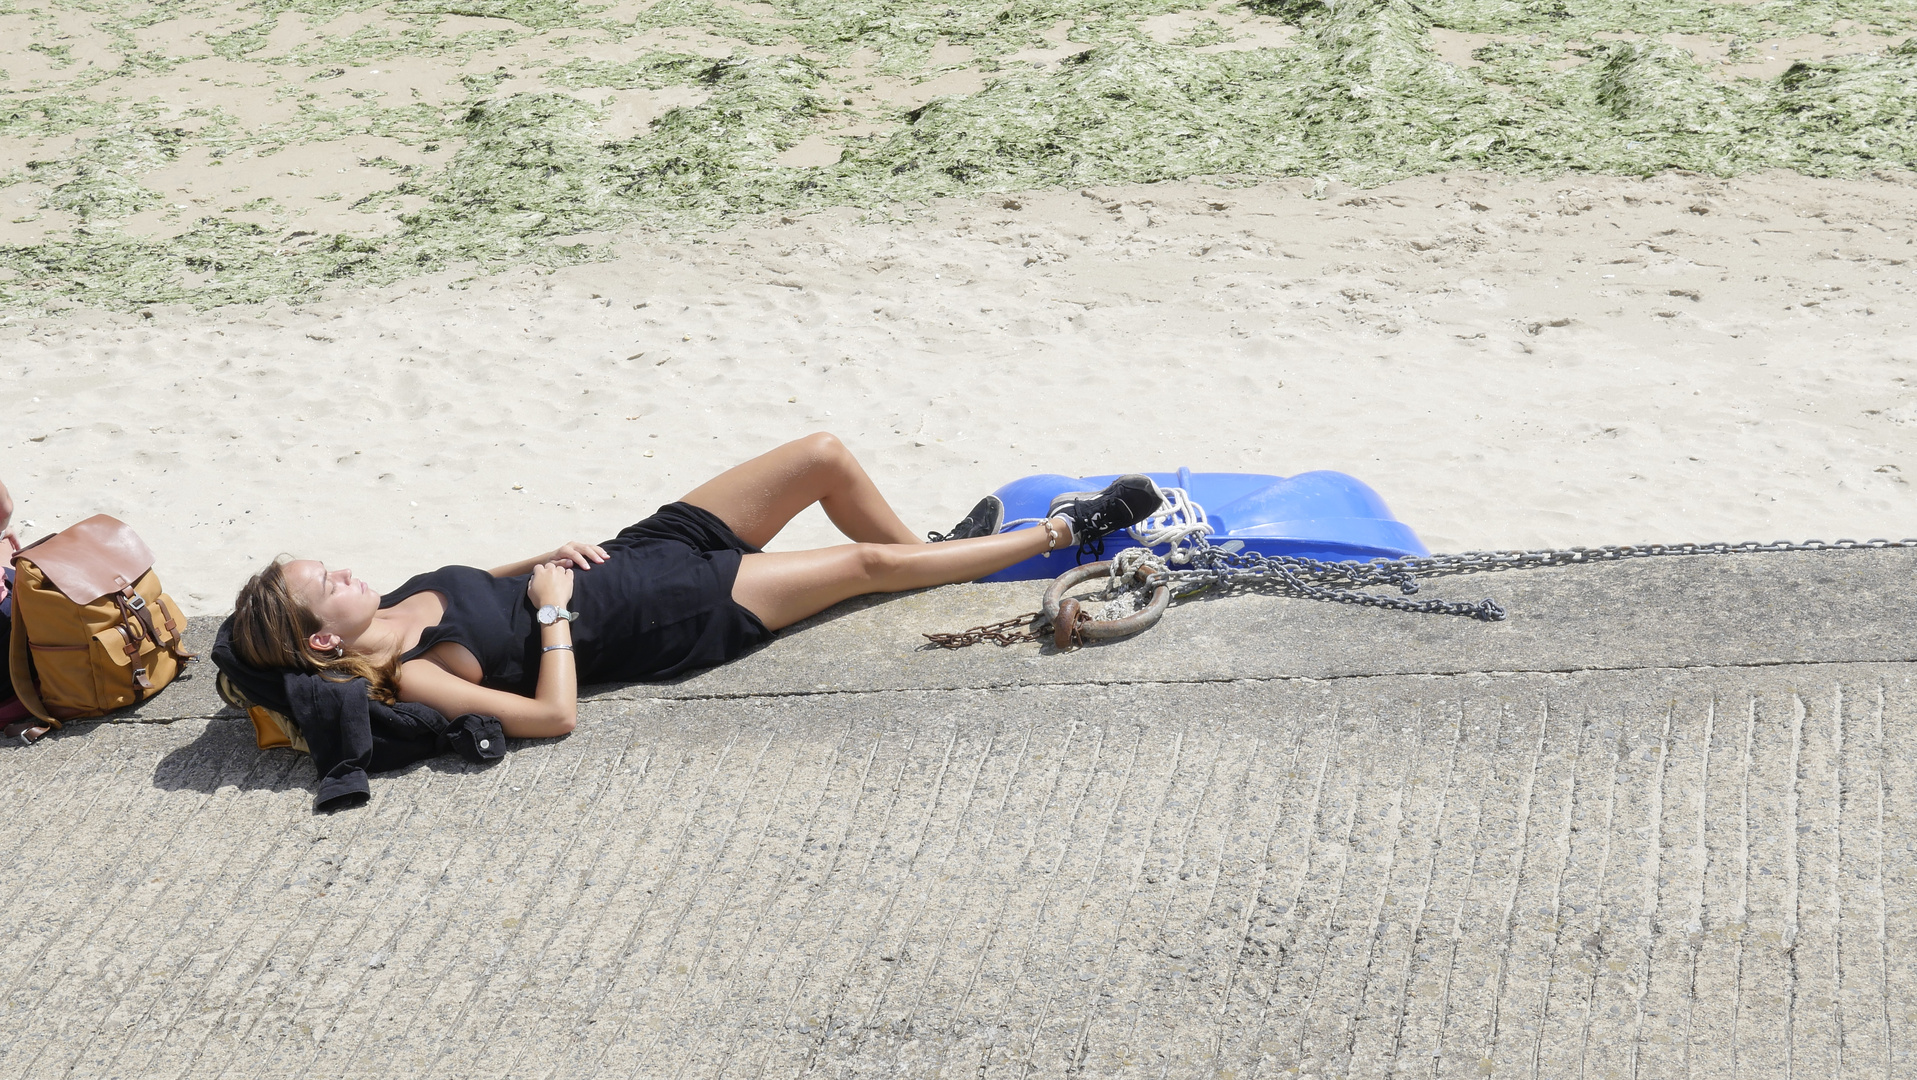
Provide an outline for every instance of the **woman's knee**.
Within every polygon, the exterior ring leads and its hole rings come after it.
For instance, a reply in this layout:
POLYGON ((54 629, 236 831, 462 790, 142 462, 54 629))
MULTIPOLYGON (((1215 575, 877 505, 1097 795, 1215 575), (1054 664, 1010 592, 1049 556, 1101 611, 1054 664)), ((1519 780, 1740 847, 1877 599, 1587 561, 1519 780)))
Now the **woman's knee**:
POLYGON ((875 587, 883 587, 902 570, 904 557, 896 545, 868 543, 850 545, 852 558, 859 577, 875 587))
POLYGON ((814 500, 830 498, 852 484, 861 471, 857 461, 838 437, 828 432, 818 432, 798 440, 803 449, 804 467, 814 500))
POLYGON ((798 441, 803 448, 808 459, 817 464, 841 465, 851 460, 851 453, 837 436, 829 432, 820 431, 803 437, 798 441))

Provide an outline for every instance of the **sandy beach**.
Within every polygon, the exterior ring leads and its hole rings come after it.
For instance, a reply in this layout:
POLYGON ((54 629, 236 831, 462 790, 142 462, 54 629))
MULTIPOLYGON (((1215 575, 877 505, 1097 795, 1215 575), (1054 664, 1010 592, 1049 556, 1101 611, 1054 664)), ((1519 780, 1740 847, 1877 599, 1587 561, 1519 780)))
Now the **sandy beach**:
MULTIPOLYGON (((10 317, 0 331, 9 399, 5 472, 33 536, 101 511, 132 522, 158 553, 167 585, 195 614, 222 611, 245 576, 278 551, 315 555, 385 585, 442 562, 498 563, 575 538, 600 539, 732 462, 814 429, 840 433, 916 527, 945 528, 982 493, 1028 472, 1093 473, 1137 468, 1352 473, 1374 486, 1434 550, 1681 540, 1917 535, 1917 352, 1913 352, 1916 185, 1909 177, 1850 183, 1793 177, 1524 180, 1458 173, 1313 196, 1306 180, 1230 190, 1188 183, 1046 192, 943 203, 906 221, 872 221, 847 210, 761 222, 692 241, 629 238, 609 263, 421 280, 297 305, 10 317)), ((834 542, 823 516, 808 516, 782 537, 781 547, 834 542)))
MULTIPOLYGON (((152 544, 168 588, 195 615, 225 611, 239 582, 278 552, 314 555, 385 586, 444 562, 492 564, 613 532, 730 464, 811 430, 843 436, 917 529, 945 529, 983 493, 1031 471, 1088 474, 1135 469, 1346 471, 1370 483, 1434 550, 1679 540, 1900 537, 1917 534, 1916 176, 1903 170, 1897 74, 1917 61, 1898 10, 1870 24, 1723 4, 1676 15, 1662 38, 1608 32, 1609 7, 1504 25, 1476 7, 1177 6, 1129 17, 1061 3, 992 25, 966 4, 839 30, 835 12, 756 4, 699 13, 665 5, 533 8, 501 1, 485 16, 403 6, 272 14, 211 2, 118 23, 22 8, 5 14, 0 193, 12 213, 0 227, 0 465, 28 539, 101 511, 126 519, 152 544), (1815 91, 1879 113, 1856 139, 1794 127, 1815 91), (1313 118, 1297 141, 1256 126, 1335 90, 1341 128, 1313 118), (1260 113, 1222 104, 1252 67, 1282 75, 1260 113), (1159 144, 1157 115, 1216 132, 1207 143, 1159 144), (1140 90, 1152 71, 1182 73, 1182 89, 1140 90), (1731 178, 1644 162, 1718 162, 1731 178)), ((778 546, 815 546, 838 538, 816 513, 795 524, 778 546)))

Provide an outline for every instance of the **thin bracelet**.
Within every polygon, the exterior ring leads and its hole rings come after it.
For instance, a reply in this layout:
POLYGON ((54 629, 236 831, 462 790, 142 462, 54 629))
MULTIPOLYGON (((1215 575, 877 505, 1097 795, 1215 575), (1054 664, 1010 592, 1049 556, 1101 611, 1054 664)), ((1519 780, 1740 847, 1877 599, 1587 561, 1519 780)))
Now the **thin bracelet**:
POLYGON ((573 645, 569 643, 567 644, 561 644, 547 645, 542 647, 542 653, 558 650, 573 651, 573 645))

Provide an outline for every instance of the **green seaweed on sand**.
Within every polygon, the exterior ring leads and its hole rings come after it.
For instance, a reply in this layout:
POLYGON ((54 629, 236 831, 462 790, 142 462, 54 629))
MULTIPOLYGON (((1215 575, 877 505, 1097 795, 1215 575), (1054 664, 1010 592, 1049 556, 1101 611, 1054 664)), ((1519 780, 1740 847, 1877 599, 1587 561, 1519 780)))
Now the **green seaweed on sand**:
MULTIPOLYGON (((1455 31, 1554 41, 1594 41, 1598 35, 1613 34, 1647 38, 1671 34, 1710 35, 1748 39, 1830 33, 1845 25, 1892 34, 1917 27, 1917 12, 1897 0, 1758 0, 1754 3, 1697 0, 1420 0, 1415 9, 1433 26, 1455 31)), ((1257 9, 1298 24, 1331 12, 1353 0, 1248 0, 1257 9)), ((1355 0, 1361 6, 1377 0, 1355 0)))
POLYGON ((713 61, 709 58, 690 53, 668 52, 649 52, 630 60, 618 61, 579 58, 548 70, 544 77, 549 84, 579 89, 592 88, 633 89, 697 84, 712 69, 713 61))
POLYGON ((1463 166, 1533 174, 1570 170, 1638 175, 1676 167, 1728 175, 1777 165, 1817 175, 1851 175, 1871 167, 1917 167, 1917 46, 1793 67, 1777 80, 1717 82, 1688 52, 1652 41, 1608 42, 1581 47, 1583 62, 1562 71, 1552 65, 1574 55, 1563 45, 1508 43, 1479 50, 1485 66, 1469 70, 1443 62, 1430 47, 1428 16, 1406 0, 1354 0, 1294 5, 1286 12, 1308 32, 1292 48, 1203 54, 1143 42, 1092 49, 1052 71, 1009 71, 978 94, 934 101, 913 115, 911 125, 874 149, 847 156, 828 182, 849 202, 1100 181, 1144 182, 1199 175, 1329 175, 1362 185, 1463 166))
POLYGON ((188 122, 156 102, 112 96, 117 80, 175 67, 186 58, 156 52, 127 27, 215 11, 205 0, 183 0, 115 22, 106 7, 87 8, 122 55, 121 69, 57 67, 44 84, 0 91, 0 135, 72 142, 6 174, 79 223, 72 231, 0 248, 0 304, 16 309, 67 301, 122 308, 159 302, 224 303, 307 296, 334 283, 375 284, 454 266, 556 265, 600 256, 572 239, 640 225, 694 231, 750 214, 834 206, 878 207, 938 197, 1076 184, 1302 175, 1366 185, 1447 169, 1644 174, 1675 168, 1725 175, 1778 167, 1829 177, 1917 165, 1917 43, 1905 42, 1917 14, 1904 0, 1714 3, 1668 0, 1257 0, 1237 8, 1176 0, 774 0, 759 4, 664 0, 619 16, 603 5, 556 0, 261 0, 203 38, 210 57, 275 73, 279 119, 251 130, 217 106, 188 122), (368 229, 319 235, 294 227, 290 199, 245 193, 157 238, 112 225, 161 201, 142 177, 194 149, 234 162, 351 137, 385 139, 443 154, 406 163, 374 155, 392 185, 352 195, 368 229), (1720 43, 1730 63, 1751 59, 1752 42, 1839 31, 1864 37, 1844 55, 1805 59, 1772 78, 1741 77, 1670 41, 1674 33, 1720 43), (463 102, 396 101, 336 76, 396 57, 452 66, 463 102), (979 91, 891 105, 850 103, 877 76, 916 78, 968 65, 988 75, 979 91), (609 135, 600 100, 673 87, 699 91, 631 137, 609 135), (353 30, 262 52, 283 19, 319 27, 347 14, 353 30), (780 153, 811 135, 834 139, 844 152, 834 165, 784 166, 780 153), (590 52, 548 60, 527 42, 563 34, 599 42, 590 52), (1235 29, 1269 33, 1280 22, 1296 29, 1284 46, 1225 48, 1235 29), (1440 58, 1433 32, 1479 35, 1469 65, 1440 58), (676 50, 630 46, 634 35, 702 31, 704 44, 676 50), (1188 11, 1182 38, 1154 40, 1146 16, 1188 11), (1075 49, 1044 65, 1016 60, 1018 49, 1058 46, 1062 28, 1075 49), (698 54, 729 39, 731 57, 698 54), (504 20, 477 29, 457 16, 504 20))
POLYGON ((525 36, 522 32, 504 28, 475 30, 449 37, 438 34, 430 26, 411 26, 396 31, 379 27, 365 27, 345 36, 298 46, 269 61, 277 65, 306 66, 337 64, 365 65, 402 57, 412 58, 442 56, 462 58, 508 46, 525 36))
POLYGON ((535 30, 593 26, 598 21, 594 13, 601 5, 583 5, 574 0, 399 0, 387 6, 394 14, 449 15, 507 20, 535 30))
POLYGON ((82 222, 126 217, 157 204, 162 196, 139 183, 139 176, 176 158, 187 133, 178 128, 145 128, 125 124, 107 134, 84 141, 76 153, 57 162, 29 162, 26 169, 30 177, 50 187, 44 206, 73 213, 82 222))
POLYGON ((157 115, 157 110, 130 103, 122 105, 99 101, 71 92, 39 93, 0 98, 0 135, 17 138, 54 136, 90 127, 102 127, 131 119, 145 119, 157 115))
POLYGON ((710 65, 695 81, 713 90, 701 104, 672 110, 655 121, 649 134, 611 146, 623 197, 639 205, 671 207, 676 214, 694 215, 710 220, 790 206, 805 196, 802 178, 775 165, 774 158, 801 138, 808 122, 826 108, 817 89, 823 79, 815 65, 801 58, 774 57, 725 60, 710 65), (781 181, 767 184, 761 177, 779 175, 781 181))
POLYGON ((616 198, 608 149, 592 137, 593 107, 574 98, 556 94, 520 94, 472 106, 465 119, 466 142, 432 192, 433 206, 412 216, 410 223, 417 240, 444 251, 486 245, 482 237, 524 236, 530 233, 565 234, 589 230, 605 222, 616 198))
POLYGON ((1917 168, 1917 37, 1881 56, 1851 57, 1796 64, 1778 80, 1776 91, 1766 103, 1771 116, 1770 164, 1807 172, 1852 173, 1885 163, 1917 168))
POLYGON ((1235 36, 1213 19, 1206 19, 1201 21, 1171 44, 1180 46, 1197 48, 1217 44, 1221 44, 1234 40, 1235 36))
POLYGON ((298 18, 309 28, 318 28, 341 16, 381 10, 407 24, 403 27, 363 26, 342 37, 321 37, 259 61, 272 64, 367 63, 395 56, 447 56, 467 58, 481 52, 507 47, 534 32, 562 28, 592 28, 604 25, 572 0, 474 0, 470 2, 419 0, 382 3, 377 0, 263 0, 246 8, 257 20, 252 24, 206 37, 214 54, 233 60, 247 59, 265 47, 283 19, 298 18), (446 15, 496 19, 511 25, 443 34, 440 29, 446 15))
POLYGON ((1456 167, 1488 167, 1527 172, 1562 170, 1647 171, 1664 165, 1736 167, 1719 153, 1671 154, 1666 146, 1622 156, 1629 135, 1662 139, 1671 103, 1646 104, 1628 93, 1640 68, 1666 59, 1623 47, 1608 65, 1609 105, 1600 100, 1589 73, 1562 81, 1560 99, 1547 109, 1506 87, 1443 63, 1430 51, 1410 5, 1393 0, 1316 21, 1313 36, 1292 49, 1194 55, 1161 45, 1130 43, 1088 51, 1052 72, 1011 71, 976 95, 933 101, 917 113, 911 126, 877 147, 842 161, 831 181, 847 201, 861 202, 1094 182, 1148 182, 1199 175, 1334 175, 1359 185, 1456 167), (1634 110, 1628 125, 1605 111, 1621 107, 1634 110))
POLYGON ((788 37, 786 29, 752 17, 734 8, 715 3, 710 0, 659 0, 639 14, 632 25, 636 31, 676 28, 694 28, 716 36, 732 38, 751 45, 776 45, 788 37))

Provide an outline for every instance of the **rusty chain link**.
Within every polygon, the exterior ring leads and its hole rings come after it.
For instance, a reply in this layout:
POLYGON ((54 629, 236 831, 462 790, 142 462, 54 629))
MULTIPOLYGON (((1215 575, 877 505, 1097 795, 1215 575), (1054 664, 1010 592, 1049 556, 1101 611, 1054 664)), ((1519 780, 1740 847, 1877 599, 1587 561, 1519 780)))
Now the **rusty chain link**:
POLYGON ((955 633, 927 633, 923 635, 937 647, 949 649, 963 648, 989 641, 1002 647, 1040 639, 1044 634, 1036 628, 1018 631, 1018 627, 1032 627, 1042 613, 1035 611, 1017 617, 955 633))

